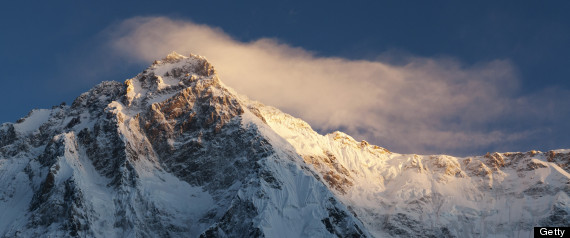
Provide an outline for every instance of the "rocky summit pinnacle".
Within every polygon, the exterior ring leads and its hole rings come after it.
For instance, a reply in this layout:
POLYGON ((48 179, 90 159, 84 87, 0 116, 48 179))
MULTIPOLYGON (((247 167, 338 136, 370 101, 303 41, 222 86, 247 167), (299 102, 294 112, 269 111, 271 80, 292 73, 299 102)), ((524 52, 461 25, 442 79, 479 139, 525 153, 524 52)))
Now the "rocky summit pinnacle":
POLYGON ((213 67, 204 57, 193 55, 187 57, 173 52, 124 83, 104 82, 78 97, 71 106, 60 105, 49 109, 34 110, 16 123, 5 123, 0 126, 0 237, 327 237, 444 237, 529 236, 535 226, 570 226, 570 150, 536 151, 521 153, 492 153, 482 156, 460 158, 443 155, 397 154, 339 132, 323 135, 316 133, 306 122, 237 94, 221 82, 213 67))
MULTIPOLYGON (((170 62, 174 62, 183 59, 188 57, 186 57, 174 51, 171 52, 171 53, 166 56, 163 60, 163 61, 170 62)), ((193 56, 192 54, 191 57, 193 56)), ((195 55, 194 57, 196 58, 195 55)))

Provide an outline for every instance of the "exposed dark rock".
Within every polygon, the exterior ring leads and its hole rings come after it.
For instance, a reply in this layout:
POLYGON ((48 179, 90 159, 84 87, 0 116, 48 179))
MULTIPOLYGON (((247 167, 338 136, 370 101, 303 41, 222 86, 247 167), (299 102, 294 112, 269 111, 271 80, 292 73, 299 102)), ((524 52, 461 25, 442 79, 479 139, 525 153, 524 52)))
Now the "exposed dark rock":
POLYGON ((250 202, 239 199, 235 199, 228 211, 223 215, 219 222, 216 223, 199 236, 202 237, 266 237, 259 228, 254 226, 252 219, 259 214, 258 213, 254 205, 250 202))

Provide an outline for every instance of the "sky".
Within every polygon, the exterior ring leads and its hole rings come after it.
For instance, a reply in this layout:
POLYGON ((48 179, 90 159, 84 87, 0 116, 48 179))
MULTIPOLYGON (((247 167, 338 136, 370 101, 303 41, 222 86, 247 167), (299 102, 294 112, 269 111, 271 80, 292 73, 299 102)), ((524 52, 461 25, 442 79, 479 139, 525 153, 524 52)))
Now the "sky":
POLYGON ((49 108, 62 102, 70 103, 83 92, 103 81, 123 81, 136 75, 153 62, 173 51, 203 55, 214 64, 223 82, 238 92, 306 120, 321 134, 341 130, 352 136, 400 153, 475 155, 496 151, 547 150, 570 147, 570 41, 570 1, 549 1, 305 1, 57 1, 12 1, 0 7, 0 64, 2 68, 0 95, 2 106, 0 122, 14 122, 34 108, 49 108))

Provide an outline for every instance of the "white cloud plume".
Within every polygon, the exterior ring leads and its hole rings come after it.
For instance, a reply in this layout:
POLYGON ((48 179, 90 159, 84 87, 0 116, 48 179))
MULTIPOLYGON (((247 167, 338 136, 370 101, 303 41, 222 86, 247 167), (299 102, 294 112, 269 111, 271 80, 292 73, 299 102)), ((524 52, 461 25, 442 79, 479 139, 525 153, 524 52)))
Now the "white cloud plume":
MULTIPOLYGON (((304 49, 283 44, 273 39, 264 38, 251 42, 242 42, 235 40, 219 29, 191 22, 159 17, 129 19, 106 30, 112 50, 133 60, 149 62, 163 57, 172 50, 185 54, 192 53, 205 56, 216 68, 223 82, 243 94, 308 121, 314 127, 322 131, 341 129, 357 139, 365 139, 394 151, 410 153, 450 153, 455 154, 478 153, 483 149, 506 149, 496 145, 514 143, 537 133, 537 128, 516 128, 508 123, 516 122, 524 126, 528 120, 516 118, 525 114, 532 98, 517 96, 519 84, 514 67, 508 60, 497 60, 466 66, 453 59, 440 59, 409 57, 405 64, 395 65, 379 61, 353 60, 331 57, 319 57, 304 49)), ((525 115, 535 116, 544 112, 539 109, 525 115)))

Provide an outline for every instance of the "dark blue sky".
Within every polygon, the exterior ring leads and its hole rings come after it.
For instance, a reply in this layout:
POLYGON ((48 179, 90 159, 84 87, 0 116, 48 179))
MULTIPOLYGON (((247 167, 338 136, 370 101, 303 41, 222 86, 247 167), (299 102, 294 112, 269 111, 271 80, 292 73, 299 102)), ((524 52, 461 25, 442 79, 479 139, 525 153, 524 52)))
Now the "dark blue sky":
POLYGON ((264 37, 275 38, 284 43, 314 52, 318 56, 334 56, 346 58, 375 60, 381 55, 391 55, 390 59, 396 63, 398 56, 451 57, 469 65, 496 59, 510 60, 515 66, 522 84, 521 94, 550 87, 568 90, 570 86, 570 1, 546 1, 298 1, 24 1, 10 1, 2 4, 0 11, 0 63, 2 70, 0 77, 0 100, 3 106, 0 115, 0 122, 15 121, 33 108, 48 108, 63 101, 70 103, 77 96, 101 81, 110 80, 122 81, 133 76, 148 65, 108 60, 114 64, 106 63, 105 52, 101 52, 102 31, 126 19, 137 16, 161 16, 192 21, 220 28, 237 40, 246 42, 264 37))

